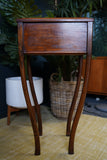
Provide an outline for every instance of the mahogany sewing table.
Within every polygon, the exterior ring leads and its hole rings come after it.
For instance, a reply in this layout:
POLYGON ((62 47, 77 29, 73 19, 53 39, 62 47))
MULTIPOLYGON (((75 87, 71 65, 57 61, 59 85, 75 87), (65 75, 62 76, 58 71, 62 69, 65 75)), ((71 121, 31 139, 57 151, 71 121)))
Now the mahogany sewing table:
POLYGON ((37 99, 35 93, 32 79, 32 75, 30 65, 30 56, 33 55, 48 55, 46 54, 53 55, 75 55, 79 56, 80 61, 79 66, 78 76, 77 83, 75 91, 74 96, 69 113, 67 122, 67 126, 66 135, 70 136, 69 143, 69 154, 73 154, 74 152, 74 141, 76 130, 85 100, 89 75, 90 65, 91 60, 92 40, 92 33, 93 19, 91 18, 25 18, 23 19, 19 19, 17 20, 18 24, 18 44, 19 50, 20 68, 22 83, 24 93, 32 126, 34 135, 35 145, 35 155, 39 155, 40 153, 40 140, 39 135, 42 135, 42 123, 40 111, 40 107, 37 102, 37 99), (75 108, 76 101, 78 94, 81 78, 83 55, 86 55, 86 59, 85 74, 83 88, 81 96, 77 110, 71 128, 71 122, 74 108, 75 108), (25 54, 27 57, 27 64, 28 76, 30 83, 31 90, 35 105, 35 107, 32 107, 31 104, 27 87, 25 73, 25 68, 24 64, 25 54), (36 118, 35 116, 35 112, 36 112, 38 119, 38 127, 37 124, 36 118))

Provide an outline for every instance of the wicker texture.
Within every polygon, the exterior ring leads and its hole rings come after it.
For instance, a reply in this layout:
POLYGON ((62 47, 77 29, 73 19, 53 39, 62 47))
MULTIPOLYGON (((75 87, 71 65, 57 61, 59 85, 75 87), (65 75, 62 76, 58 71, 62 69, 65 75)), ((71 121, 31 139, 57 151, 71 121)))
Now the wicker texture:
MULTIPOLYGON (((53 113, 56 117, 63 118, 67 118, 68 116, 69 111, 72 101, 75 89, 76 83, 76 81, 66 81, 56 82, 51 79, 50 82, 50 91, 51 105, 51 109, 53 113)), ((75 114, 75 112, 76 110, 78 105, 82 89, 83 83, 83 81, 81 81, 81 84, 79 90, 77 101, 76 103, 73 118, 75 114)))

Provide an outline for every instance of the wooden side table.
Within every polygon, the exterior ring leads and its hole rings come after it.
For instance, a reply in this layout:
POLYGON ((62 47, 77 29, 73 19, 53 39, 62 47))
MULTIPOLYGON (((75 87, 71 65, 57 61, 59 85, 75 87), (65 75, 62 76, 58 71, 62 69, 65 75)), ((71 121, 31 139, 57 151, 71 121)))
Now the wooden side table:
POLYGON ((26 18, 24 19, 19 19, 17 20, 18 24, 18 43, 19 47, 20 69, 23 88, 24 93, 32 125, 34 135, 35 143, 35 155, 39 155, 40 153, 40 142, 39 135, 42 135, 42 123, 40 111, 40 106, 38 105, 36 96, 34 90, 30 65, 30 56, 33 55, 48 55, 46 54, 55 55, 76 55, 80 57, 80 64, 79 68, 77 84, 76 87, 72 104, 70 109, 67 124, 66 136, 70 136, 69 143, 69 154, 73 154, 74 152, 74 141, 76 130, 78 123, 82 110, 86 95, 89 75, 90 65, 91 60, 92 40, 92 31, 93 19, 91 18, 26 18), (83 55, 86 55, 85 75, 83 88, 76 114, 73 121, 72 128, 71 125, 71 121, 77 98, 81 79, 82 63, 83 59, 83 55), (35 103, 35 111, 31 105, 26 82, 25 72, 24 59, 26 55, 27 57, 28 75, 33 98, 35 103), (35 112, 36 111, 38 118, 38 128, 35 116, 35 112))

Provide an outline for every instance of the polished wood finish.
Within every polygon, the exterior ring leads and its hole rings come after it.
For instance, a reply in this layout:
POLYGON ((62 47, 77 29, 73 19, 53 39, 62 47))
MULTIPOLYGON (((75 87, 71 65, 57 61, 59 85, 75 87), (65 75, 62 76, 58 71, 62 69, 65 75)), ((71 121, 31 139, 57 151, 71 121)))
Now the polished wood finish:
POLYGON ((29 18, 21 19, 17 20, 18 24, 18 39, 19 49, 20 65, 20 69, 23 89, 28 109, 31 121, 34 134, 35 142, 35 154, 38 155, 40 154, 40 146, 39 133, 40 131, 41 133, 41 120, 39 106, 38 107, 36 96, 34 92, 34 86, 33 88, 32 78, 29 60, 29 56, 35 54, 41 54, 45 55, 47 54, 64 55, 62 54, 71 55, 79 55, 80 57, 80 67, 78 75, 78 79, 76 88, 73 100, 73 104, 71 106, 67 124, 67 135, 70 135, 69 146, 69 154, 75 153, 74 152, 74 141, 76 130, 82 110, 87 90, 88 81, 90 66, 91 57, 92 41, 92 27, 93 19, 85 18, 29 18), (74 109, 77 98, 79 87, 80 86, 81 74, 83 55, 86 55, 87 59, 86 66, 84 83, 82 92, 79 104, 72 125, 72 129, 71 126, 71 122, 73 110, 74 109), (33 106, 32 108, 30 100, 26 83, 25 73, 24 60, 24 55, 28 56, 28 74, 30 82, 31 90, 35 104, 35 109, 34 111, 33 106), (37 123, 36 121, 35 114, 35 110, 36 111, 38 118, 39 131, 38 131, 37 123), (71 127, 71 132, 70 130, 71 127))
POLYGON ((30 23, 55 23, 53 22, 58 23, 63 23, 70 22, 68 23, 76 22, 74 23, 78 22, 82 22, 80 23, 84 22, 88 23, 86 22, 93 22, 94 21, 93 18, 89 18, 85 17, 87 18, 25 18, 17 19, 17 22, 30 23))
POLYGON ((90 68, 91 60, 92 43, 92 24, 93 26, 92 22, 89 22, 88 25, 88 38, 87 36, 88 42, 87 47, 88 51, 86 61, 86 65, 85 69, 86 68, 85 72, 84 81, 83 88, 79 103, 76 114, 74 118, 74 119, 71 130, 70 134, 69 147, 69 154, 73 154, 74 152, 74 143, 75 135, 77 127, 79 120, 83 107, 87 91, 88 81, 90 68))
POLYGON ((47 23, 41 24, 43 23, 37 23, 35 26, 35 23, 25 23, 24 26, 24 44, 23 49, 25 54, 57 54, 69 54, 73 53, 84 54, 87 52, 86 49, 87 25, 87 23, 47 23), (69 31, 69 32, 66 31, 70 30, 69 31))
POLYGON ((35 115, 35 111, 34 107, 32 107, 30 100, 30 99, 27 86, 25 72, 24 59, 23 50, 22 52, 23 44, 23 24, 22 22, 18 24, 18 39, 19 51, 19 55, 20 69, 22 84, 24 93, 27 106, 30 117, 31 122, 33 130, 35 143, 35 155, 40 155, 40 144, 39 133, 38 129, 35 115))
POLYGON ((35 90, 34 88, 32 76, 30 64, 30 58, 28 55, 27 59, 27 63, 28 75, 31 89, 33 99, 35 104, 34 109, 35 107, 35 112, 37 113, 38 121, 39 135, 42 136, 42 121, 40 111, 40 106, 37 101, 35 90))
POLYGON ((75 109, 76 102, 78 95, 80 85, 81 81, 82 66, 83 62, 83 56, 80 56, 80 62, 79 66, 78 75, 76 87, 74 94, 74 95, 71 106, 70 108, 68 117, 67 122, 66 136, 70 136, 70 132, 71 128, 70 130, 71 124, 71 122, 73 118, 74 109, 75 109))
MULTIPOLYGON (((87 92, 88 93, 90 94, 103 95, 107 96, 107 56, 105 57, 97 57, 91 60, 91 66, 89 80, 87 92)), ((85 67, 86 61, 84 58, 83 63, 82 74, 84 77, 85 73, 85 67)))

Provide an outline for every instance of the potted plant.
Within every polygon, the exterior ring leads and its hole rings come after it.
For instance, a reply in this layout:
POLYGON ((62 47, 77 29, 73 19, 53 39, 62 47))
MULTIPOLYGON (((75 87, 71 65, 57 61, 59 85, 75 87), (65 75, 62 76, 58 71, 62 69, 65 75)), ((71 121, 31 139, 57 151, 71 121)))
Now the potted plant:
MULTIPOLYGON (((14 67, 16 66, 19 67, 18 60, 18 50, 17 31, 17 26, 16 19, 19 18, 32 17, 36 17, 40 15, 41 11, 34 3, 36 2, 33 0, 28 1, 26 0, 20 1, 16 1, 10 0, 12 1, 5 0, 1 0, 0 3, 0 11, 2 15, 2 17, 6 20, 2 20, 2 23, 0 27, 0 45, 5 48, 4 49, 5 53, 1 55, 0 56, 1 58, 2 56, 2 62, 4 62, 4 64, 10 65, 14 67)), ((8 106, 8 118, 10 117, 10 115, 9 115, 11 111, 15 111, 17 110, 16 108, 22 108, 27 108, 24 97, 22 88, 21 79, 20 77, 9 77, 11 78, 6 78, 6 102, 8 106), (14 109, 12 108, 16 107, 14 109)), ((43 79, 39 77, 33 77, 33 81, 35 90, 37 97, 38 102, 40 105, 43 101, 43 79)), ((28 89, 32 105, 33 107, 34 105, 34 104, 31 93, 28 79, 27 81, 28 89)), ((26 76, 27 78, 27 70, 26 59, 25 57, 25 62, 26 76)), ((8 119, 8 123, 8 125, 10 120, 8 119)))
MULTIPOLYGON (((68 113, 71 105, 72 98, 74 93, 76 82, 77 73, 78 65, 78 58, 74 56, 67 56, 63 55, 65 56, 56 56, 58 57, 53 56, 53 60, 55 60, 54 66, 56 66, 57 70, 56 68, 57 73, 51 75, 50 82, 50 91, 51 105, 52 111, 55 116, 63 118, 67 118, 68 117, 68 113)), ((92 16, 92 11, 97 10, 102 7, 103 0, 95 1, 84 1, 78 0, 74 1, 68 0, 64 0, 56 1, 58 0, 55 1, 51 1, 51 5, 55 7, 52 8, 54 9, 53 13, 55 17, 81 17, 92 16)), ((80 93, 78 96, 78 100, 76 106, 75 106, 76 108, 80 97, 82 88, 83 80, 81 82, 80 93)))

